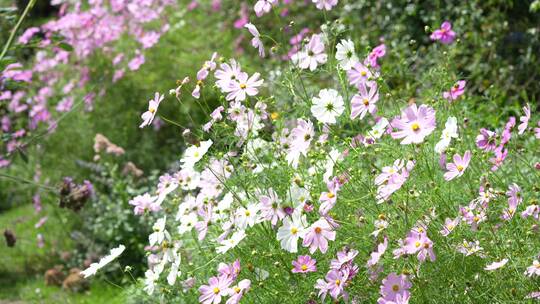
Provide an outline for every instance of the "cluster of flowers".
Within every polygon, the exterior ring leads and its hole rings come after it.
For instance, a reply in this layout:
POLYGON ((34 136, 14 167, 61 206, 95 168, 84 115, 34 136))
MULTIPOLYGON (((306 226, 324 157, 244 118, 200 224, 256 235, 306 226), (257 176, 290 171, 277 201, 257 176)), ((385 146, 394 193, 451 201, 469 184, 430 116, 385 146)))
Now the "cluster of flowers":
POLYGON ((23 139, 41 123, 47 123, 49 132, 54 131, 63 112, 69 112, 76 104, 77 96, 82 96, 86 110, 91 110, 96 97, 101 96, 105 93, 104 85, 96 89, 87 86, 91 76, 89 57, 99 51, 111 58, 114 66, 113 82, 122 78, 126 70, 135 71, 145 62, 143 51, 154 46, 169 27, 167 19, 163 18, 165 9, 175 3, 171 0, 139 0, 123 1, 92 0, 86 5, 69 1, 55 1, 54 4, 60 6, 58 19, 51 20, 39 27, 28 27, 16 42, 22 47, 30 44, 38 48, 34 58, 26 68, 20 63, 9 64, 0 74, 0 110, 1 132, 8 136, 3 137, 6 143, 5 148, 0 149, 0 168, 10 165, 10 155, 24 147, 23 139), (124 52, 118 41, 127 36, 135 45, 128 52, 124 52))
MULTIPOLYGON (((358 58, 352 40, 343 39, 336 46, 335 58, 339 65, 336 70, 346 76, 341 84, 345 89, 354 88, 355 92, 350 101, 344 99, 334 88, 323 88, 311 97, 304 87, 303 104, 295 100, 295 106, 302 109, 280 119, 280 114, 269 110, 272 104, 258 94, 265 83, 259 73, 247 74, 236 60, 221 60, 216 52, 199 70, 191 96, 199 100, 203 89, 215 86, 227 101, 209 113, 210 119, 202 128, 206 139, 186 148, 180 162, 180 169, 161 176, 155 192, 143 194, 129 202, 138 216, 148 212, 166 213, 157 220, 149 237, 149 269, 146 273, 145 290, 151 295, 168 265, 167 283, 173 285, 181 275, 180 268, 191 266, 181 263, 182 252, 193 250, 187 240, 193 232, 197 243, 205 241, 219 256, 242 251, 236 249, 254 234, 264 233, 274 239, 283 251, 290 253, 305 251, 325 257, 341 244, 342 223, 339 212, 344 195, 351 192, 358 182, 357 171, 342 165, 358 155, 358 150, 378 144, 420 151, 437 128, 436 118, 446 111, 436 111, 437 104, 432 105, 412 103, 394 112, 378 106, 380 83, 384 81, 379 60, 386 55, 386 45, 382 44, 373 49, 362 62, 358 58), (350 143, 344 139, 349 136, 342 124, 357 122, 363 120, 374 124, 371 130, 353 137, 350 143), (173 221, 167 213, 172 208, 176 214, 173 221), (271 187, 259 181, 270 179, 271 187), (169 201, 175 202, 166 208, 161 207, 169 201)), ((392 240, 384 232, 390 224, 382 213, 375 221, 374 235, 376 247, 366 263, 370 281, 379 282, 379 274, 383 273, 382 258, 391 244, 398 243, 392 252, 395 259, 405 256, 415 256, 419 263, 418 269, 427 261, 436 262, 434 238, 428 237, 428 228, 436 225, 437 214, 431 208, 430 213, 416 222, 403 239, 392 240)), ((349 298, 346 288, 358 279, 359 268, 353 261, 359 254, 358 250, 348 247, 337 253, 337 258, 331 260, 325 279, 318 279, 314 287, 323 300, 328 294, 335 300, 349 298)), ((418 169, 414 169, 432 160, 423 153, 418 153, 412 157, 400 157, 392 165, 376 170, 374 200, 380 204, 390 201, 418 169)), ((220 274, 199 287, 200 303, 221 303, 223 297, 230 296, 227 303, 237 303, 248 290, 251 282, 244 280, 234 287, 240 267, 238 261, 231 265, 221 264, 218 269, 220 274)), ((437 144, 429 149, 440 154, 441 171, 439 177, 449 182, 472 172, 465 170, 471 165, 472 154, 470 150, 454 154, 452 162, 446 162, 446 152, 454 139, 459 138, 457 117, 449 116, 437 144)), ((296 71, 315 70, 329 62, 328 41, 324 32, 314 34, 289 58, 296 71)), ((461 223, 469 224, 474 232, 485 219, 489 203, 496 193, 484 183, 477 198, 467 207, 461 207, 455 219, 447 218, 441 234, 446 237, 461 223)), ((409 303, 412 276, 391 272, 381 282, 379 303, 409 303)), ((308 255, 301 255, 292 261, 292 274, 317 272, 316 260, 308 255)), ((164 97, 158 92, 143 115, 141 127, 150 126, 164 97)), ((519 186, 511 185, 507 194, 509 207, 503 214, 514 214, 522 201, 519 186)), ((431 38, 446 44, 452 43, 456 35, 447 21, 431 38)), ((465 241, 454 249, 466 255, 482 254, 479 240, 465 241)), ((253 24, 245 24, 253 36, 252 45, 264 54, 260 33, 253 24)), ((453 101, 463 94, 465 83, 460 82, 442 98, 453 101)), ((261 15, 270 11, 277 1, 257 1, 257 10, 261 15)), ((522 217, 538 220, 538 205, 533 204, 522 212, 522 217)), ((182 90, 190 82, 188 76, 169 92, 180 100, 182 90)), ((319 9, 331 9, 338 1, 314 1, 319 9)), ((536 261, 525 271, 529 276, 540 275, 536 261)), ((486 270, 498 269, 506 263, 504 259, 487 265, 486 270)), ((504 146, 510 138, 513 125, 503 131, 504 146)), ((524 134, 528 129, 529 114, 521 118, 524 134)), ((195 277, 187 277, 183 285, 194 287, 195 277)), ((365 186, 365 193, 371 193, 371 186, 365 186)), ((478 158, 474 164, 482 165, 478 158)))

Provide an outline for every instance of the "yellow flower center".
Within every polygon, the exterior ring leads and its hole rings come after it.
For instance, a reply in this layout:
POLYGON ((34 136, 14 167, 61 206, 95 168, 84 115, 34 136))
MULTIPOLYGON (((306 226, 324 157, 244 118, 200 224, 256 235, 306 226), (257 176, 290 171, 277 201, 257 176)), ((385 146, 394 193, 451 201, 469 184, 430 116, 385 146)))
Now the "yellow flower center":
POLYGON ((246 210, 245 213, 246 216, 250 216, 250 214, 251 214, 249 210, 246 210))
POLYGON ((463 172, 464 168, 462 165, 458 165, 457 168, 457 170, 461 172, 462 170, 463 172))
POLYGON ((411 125, 413 131, 418 131, 420 129, 420 125, 417 123, 413 123, 412 126, 411 125))
POLYGON ((340 285, 341 281, 340 279, 337 279, 335 282, 336 285, 340 285))
POLYGON ((304 263, 301 267, 302 272, 303 271, 306 271, 307 269, 307 265, 305 264, 304 263))
POLYGON ((247 87, 247 85, 243 83, 241 84, 240 85, 241 90, 242 89, 246 89, 247 87))
POLYGON ((367 72, 366 71, 362 71, 360 72, 361 76, 365 77, 367 74, 367 72))
POLYGON ((149 107, 149 112, 151 113, 155 113, 156 109, 153 107, 149 107))
POLYGON ((295 227, 292 227, 291 229, 291 233, 294 235, 296 235, 298 231, 299 230, 295 227))
POLYGON ((199 155, 200 155, 198 151, 197 150, 194 154, 195 157, 199 157, 199 155))
POLYGON ((320 234, 322 230, 320 227, 316 227, 315 229, 315 233, 320 234))
POLYGON ((417 248, 421 246, 421 243, 418 241, 415 242, 415 247, 417 248))
POLYGON ((365 106, 369 105, 369 100, 366 98, 363 99, 363 103, 365 106))
POLYGON ((218 294, 220 291, 221 290, 217 287, 216 286, 213 290, 214 295, 215 294, 218 294))
POLYGON ((392 290, 395 292, 399 291, 399 285, 396 284, 392 286, 392 290))
POLYGON ((327 198, 331 199, 335 197, 335 194, 333 192, 329 192, 328 194, 327 192, 327 198))
POLYGON ((271 113, 271 119, 274 120, 278 119, 279 117, 279 113, 275 112, 271 113))
POLYGON ((234 290, 237 294, 240 293, 241 289, 237 286, 233 288, 235 289, 234 290))

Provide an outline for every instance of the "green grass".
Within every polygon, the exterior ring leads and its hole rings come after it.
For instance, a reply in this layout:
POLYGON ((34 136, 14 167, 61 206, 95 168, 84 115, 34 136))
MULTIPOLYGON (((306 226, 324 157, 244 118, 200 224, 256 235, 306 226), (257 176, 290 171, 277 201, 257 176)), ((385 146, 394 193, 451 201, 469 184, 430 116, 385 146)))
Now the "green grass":
POLYGON ((19 301, 26 303, 53 303, 64 304, 78 303, 82 304, 87 303, 108 303, 112 304, 119 303, 125 303, 125 294, 123 290, 104 282, 97 281, 92 283, 89 290, 81 293, 76 293, 65 291, 62 288, 54 286, 46 286, 42 277, 37 275, 37 277, 29 278, 23 281, 18 281, 14 284, 4 284, 0 291, 0 303, 21 303, 19 301))

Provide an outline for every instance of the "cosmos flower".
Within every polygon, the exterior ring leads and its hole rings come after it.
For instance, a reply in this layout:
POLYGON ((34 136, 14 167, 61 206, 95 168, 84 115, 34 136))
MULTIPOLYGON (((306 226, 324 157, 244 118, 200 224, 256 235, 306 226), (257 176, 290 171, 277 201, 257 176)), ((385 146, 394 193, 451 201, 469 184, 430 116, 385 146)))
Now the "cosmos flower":
POLYGON ((306 46, 303 50, 298 52, 291 57, 292 62, 300 68, 303 69, 308 69, 314 71, 317 67, 319 65, 325 64, 327 60, 327 55, 324 51, 325 46, 321 34, 314 34, 306 46))
POLYGON ((452 86, 452 87, 449 91, 445 92, 443 92, 443 97, 449 101, 450 102, 457 100, 460 96, 464 94, 466 82, 465 80, 461 80, 452 86))
POLYGON ((500 261, 491 263, 491 264, 485 266, 484 270, 489 271, 491 271, 504 267, 508 261, 509 260, 505 258, 500 261))
POLYGON ((319 96, 312 99, 313 103, 311 107, 311 112, 315 118, 319 121, 323 123, 333 124, 336 123, 336 118, 342 114, 344 110, 344 104, 343 99, 336 90, 330 89, 324 89, 319 92, 319 96))
POLYGON ((521 123, 518 127, 518 134, 520 135, 524 133, 527 128, 529 120, 531 116, 531 110, 529 104, 527 104, 523 109, 525 115, 519 118, 521 123))
POLYGON ((446 21, 442 23, 441 28, 436 30, 431 34, 430 38, 435 41, 439 41, 444 44, 451 44, 455 39, 456 33, 452 30, 452 26, 450 22, 446 21))
POLYGON ((404 138, 401 142, 402 145, 407 144, 415 143, 417 144, 423 142, 426 136, 430 135, 436 127, 435 110, 427 105, 416 106, 416 104, 413 104, 401 112, 401 116, 393 119, 391 123, 392 127, 400 130, 390 133, 394 139, 404 138))
POLYGON ((366 114, 369 113, 373 116, 377 110, 377 106, 375 105, 379 98, 379 94, 376 83, 372 82, 370 86, 368 81, 368 83, 359 83, 357 86, 359 90, 359 94, 355 94, 352 98, 351 103, 351 113, 350 118, 353 119, 359 116, 360 119, 363 119, 366 114))
POLYGON ((312 1, 316 6, 319 10, 323 10, 323 9, 328 11, 332 9, 334 6, 338 4, 338 0, 312 0, 312 1))
POLYGON ((303 247, 309 247, 310 254, 312 254, 318 249, 324 254, 328 249, 328 240, 334 241, 335 239, 336 233, 328 223, 326 219, 322 218, 315 222, 309 227, 307 232, 304 237, 303 242, 303 247))
POLYGON ((87 278, 91 276, 96 274, 98 270, 99 270, 114 260, 119 256, 122 254, 125 249, 125 245, 119 245, 118 247, 111 249, 109 255, 106 256, 100 259, 101 260, 97 263, 92 263, 88 268, 81 272, 81 274, 85 278, 87 278))
POLYGON ((256 96, 259 92, 258 87, 262 85, 264 81, 263 79, 259 79, 261 74, 257 73, 253 74, 252 76, 248 78, 248 74, 242 71, 238 76, 236 82, 231 82, 229 87, 224 91, 229 93, 226 97, 227 100, 243 101, 245 100, 247 96, 256 96))
POLYGON ((338 61, 340 65, 344 70, 348 70, 352 68, 355 64, 360 61, 355 53, 355 49, 354 44, 350 39, 342 39, 336 46, 337 51, 335 56, 338 61))
POLYGON ((199 301, 202 304, 216 304, 221 303, 222 297, 229 295, 229 287, 233 281, 231 279, 224 276, 220 276, 218 277, 211 277, 208 282, 208 285, 202 285, 199 289, 200 294, 199 301))
POLYGON ((373 85, 375 76, 368 67, 367 67, 363 64, 359 62, 358 61, 351 69, 347 71, 347 75, 349 80, 349 83, 358 87, 361 84, 365 84, 370 86, 373 85))
POLYGON ((260 34, 256 27, 251 23, 248 23, 244 25, 253 36, 252 41, 251 39, 251 44, 253 47, 258 49, 259 55, 261 57, 265 57, 265 50, 264 45, 261 39, 260 38, 260 34))
POLYGON ((298 252, 297 245, 299 239, 304 237, 307 231, 306 228, 306 216, 299 213, 295 213, 291 216, 287 217, 283 220, 283 224, 278 230, 277 235, 277 239, 280 241, 282 249, 294 253, 298 252))
POLYGON ((141 115, 141 117, 143 121, 139 127, 140 128, 142 128, 151 124, 155 116, 160 103, 164 98, 164 95, 160 95, 160 93, 156 91, 154 99, 149 101, 148 110, 141 115))
POLYGON ((316 262, 316 260, 311 258, 308 254, 304 256, 298 256, 297 260, 291 262, 294 267, 292 270, 293 273, 304 273, 313 272, 317 271, 316 262))
POLYGON ((256 12, 257 17, 261 17, 263 15, 267 13, 271 10, 274 5, 278 3, 278 0, 258 0, 255 5, 254 8, 255 14, 256 12))
POLYGON ((467 168, 471 159, 471 153, 468 149, 461 158, 461 155, 455 154, 453 158, 453 163, 448 163, 446 166, 447 171, 444 175, 445 180, 449 181, 453 179, 462 175, 467 168))

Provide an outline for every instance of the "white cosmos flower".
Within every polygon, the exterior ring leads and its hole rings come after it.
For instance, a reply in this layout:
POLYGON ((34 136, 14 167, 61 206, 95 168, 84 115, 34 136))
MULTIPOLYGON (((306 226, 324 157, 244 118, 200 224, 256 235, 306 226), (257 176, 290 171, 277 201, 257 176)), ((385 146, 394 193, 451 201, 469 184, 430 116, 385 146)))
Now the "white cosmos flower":
POLYGON ((119 256, 122 254, 125 249, 125 245, 119 245, 118 247, 111 249, 110 254, 100 259, 101 260, 97 263, 92 263, 88 268, 81 272, 85 279, 97 273, 97 271, 105 266, 114 260, 119 256))
POLYGON ((283 225, 278 230, 277 234, 277 238, 280 242, 283 249, 292 253, 296 253, 298 251, 297 246, 298 240, 304 237, 307 232, 306 226, 307 226, 306 216, 304 215, 302 216, 300 212, 294 212, 292 217, 286 217, 283 221, 283 225))
POLYGON ((178 232, 179 234, 183 234, 188 232, 192 230, 195 225, 198 221, 198 218, 196 213, 194 212, 190 212, 189 214, 183 215, 178 218, 180 222, 180 224, 178 227, 178 232))
POLYGON ((342 114, 344 110, 344 104, 343 99, 336 90, 330 89, 324 89, 319 92, 319 96, 312 99, 313 103, 311 110, 314 117, 319 121, 323 123, 333 124, 336 123, 336 118, 342 114))
POLYGON ((339 62, 340 66, 345 70, 351 69, 355 64, 359 62, 359 59, 355 53, 355 49, 354 44, 350 39, 342 39, 336 46, 337 49, 335 57, 339 62))
POLYGON ((154 271, 150 269, 145 272, 145 282, 144 291, 145 291, 150 295, 152 295, 155 289, 155 284, 156 282, 159 278, 159 273, 154 272, 154 271))
POLYGON ((207 141, 202 141, 198 146, 196 145, 191 146, 186 149, 184 153, 184 157, 181 159, 181 163, 182 163, 184 168, 191 168, 200 160, 201 160, 208 150, 213 143, 211 139, 207 141))
POLYGON ((231 237, 220 242, 220 246, 216 250, 219 254, 224 253, 233 248, 237 246, 246 236, 245 232, 244 230, 240 230, 235 232, 234 232, 231 237))
POLYGON ((170 235, 168 231, 165 229, 166 219, 166 215, 165 217, 158 219, 154 225, 153 226, 153 233, 149 235, 149 241, 151 247, 155 244, 161 244, 165 238, 170 239, 170 235))
POLYGON ((385 118, 384 117, 380 119, 376 124, 368 133, 367 137, 374 139, 378 139, 382 137, 382 136, 386 131, 389 121, 385 118))
POLYGON ((323 180, 324 182, 328 182, 333 175, 334 167, 335 164, 342 160, 342 155, 340 151, 334 148, 333 148, 327 156, 326 161, 324 165, 325 172, 323 175, 323 180))
POLYGON ((242 228, 251 227, 260 221, 260 208, 259 204, 251 203, 246 207, 242 207, 238 208, 236 212, 235 223, 238 227, 242 228))
POLYGON ((446 122, 445 124, 445 128, 442 132, 441 136, 441 140, 437 143, 435 147, 435 151, 440 154, 444 152, 447 149, 451 142, 452 138, 458 138, 458 136, 457 129, 458 131, 457 122, 457 118, 455 117, 449 117, 446 122))

